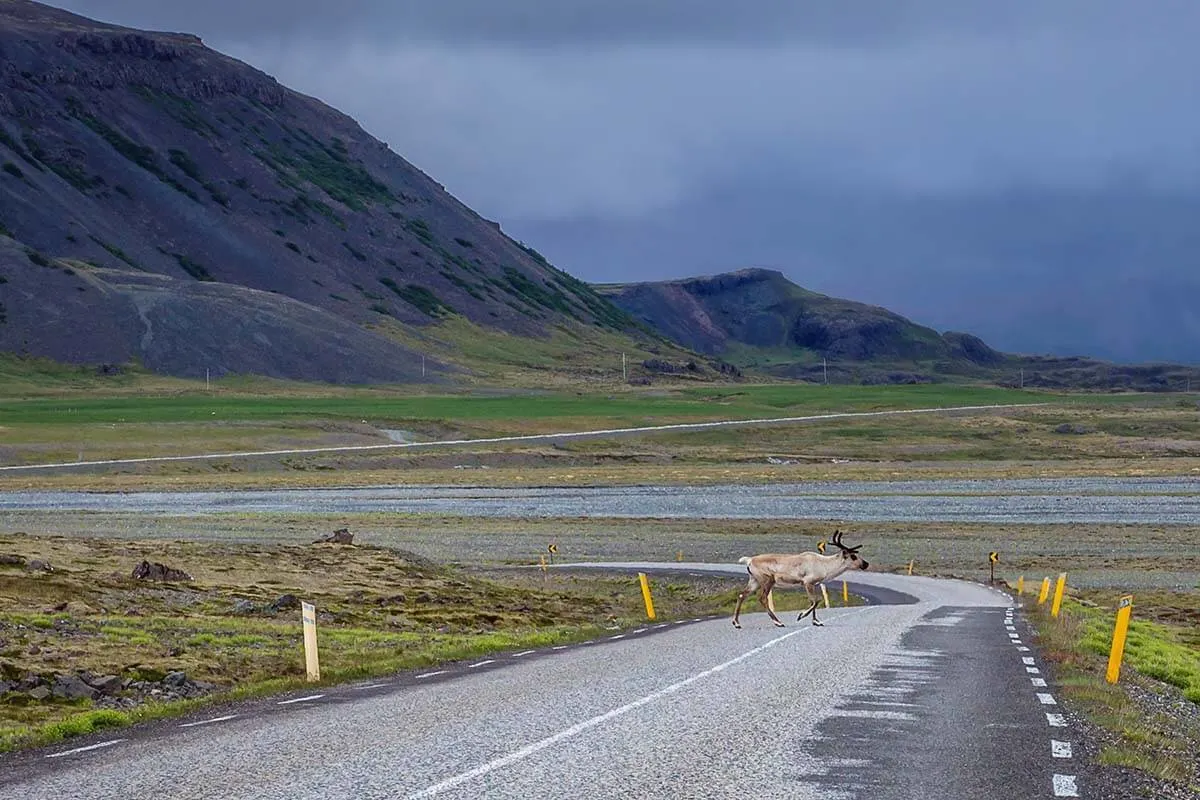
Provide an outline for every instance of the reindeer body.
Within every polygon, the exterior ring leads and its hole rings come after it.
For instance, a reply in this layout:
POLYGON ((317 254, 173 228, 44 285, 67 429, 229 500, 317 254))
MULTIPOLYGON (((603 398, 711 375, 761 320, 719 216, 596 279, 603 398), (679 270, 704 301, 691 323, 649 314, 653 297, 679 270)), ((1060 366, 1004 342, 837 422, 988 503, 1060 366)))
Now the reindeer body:
POLYGON ((860 546, 851 548, 841 545, 841 532, 835 532, 831 542, 841 550, 838 554, 827 555, 811 552, 796 554, 766 554, 740 558, 739 562, 747 565, 749 579, 746 589, 739 593, 732 624, 740 629, 739 617, 743 602, 748 595, 756 592, 759 600, 776 626, 783 627, 783 623, 776 616, 769 603, 770 594, 775 585, 786 586, 803 585, 810 600, 810 607, 798 617, 798 621, 811 614, 814 626, 822 626, 816 617, 817 598, 815 587, 825 581, 830 580, 849 570, 865 570, 870 565, 856 553, 860 546))

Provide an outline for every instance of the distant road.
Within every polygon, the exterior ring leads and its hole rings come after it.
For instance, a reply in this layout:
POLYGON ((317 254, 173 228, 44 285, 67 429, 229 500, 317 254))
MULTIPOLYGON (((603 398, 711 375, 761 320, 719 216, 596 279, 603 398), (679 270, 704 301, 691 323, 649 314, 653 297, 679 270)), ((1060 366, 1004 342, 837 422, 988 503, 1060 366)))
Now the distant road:
POLYGON ((43 491, 0 491, 0 511, 89 511, 187 515, 236 512, 320 513, 325 514, 378 512, 443 514, 467 517, 533 518, 594 517, 641 518, 766 519, 772 518, 870 521, 1157 524, 1200 525, 1200 478, 1066 478, 1054 479, 957 481, 952 480, 820 482, 760 485, 576 487, 549 488, 377 487, 346 489, 118 493, 43 491))
POLYGON ((674 625, 658 623, 581 645, 509 653, 345 687, 327 688, 203 712, 190 718, 107 732, 34 752, 0 757, 0 796, 33 800, 97 797, 149 800, 207 798, 316 800, 320 798, 770 798, 864 800, 1075 796, 1088 785, 1075 756, 1079 734, 1063 716, 1020 619, 1010 621, 1009 598, 977 584, 881 574, 860 576, 862 581, 915 596, 917 603, 827 610, 824 629, 795 624, 778 630, 760 613, 745 616, 741 632, 722 619, 674 625))
POLYGON ((986 411, 1047 405, 1043 403, 948 407, 868 412, 848 412, 792 417, 704 422, 543 434, 440 441, 391 443, 387 444, 199 454, 176 456, 167 456, 0 466, 0 471, 18 472, 24 471, 219 459, 302 455, 472 446, 511 443, 533 443, 575 439, 602 438, 660 432, 672 432, 742 426, 787 424, 841 419, 920 414, 986 411))

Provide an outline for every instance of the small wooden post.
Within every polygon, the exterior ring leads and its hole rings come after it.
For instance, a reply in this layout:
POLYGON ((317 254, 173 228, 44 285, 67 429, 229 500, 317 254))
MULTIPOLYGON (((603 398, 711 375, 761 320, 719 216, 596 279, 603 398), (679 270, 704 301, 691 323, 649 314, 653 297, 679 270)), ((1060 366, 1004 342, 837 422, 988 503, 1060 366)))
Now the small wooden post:
POLYGON ((316 617, 315 606, 307 602, 302 602, 302 615, 303 637, 307 678, 309 682, 320 681, 320 676, 316 629, 316 617))

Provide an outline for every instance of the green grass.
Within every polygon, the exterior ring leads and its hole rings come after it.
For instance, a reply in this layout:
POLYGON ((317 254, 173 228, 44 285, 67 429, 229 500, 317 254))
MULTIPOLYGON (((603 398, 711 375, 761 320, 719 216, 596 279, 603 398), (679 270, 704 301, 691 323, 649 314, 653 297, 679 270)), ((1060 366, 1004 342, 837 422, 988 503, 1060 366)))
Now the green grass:
POLYGON ((651 425, 665 421, 800 415, 849 410, 865 411, 990 402, 1045 401, 1045 396, 1001 390, 938 388, 936 392, 925 391, 929 387, 840 388, 830 393, 825 388, 793 385, 777 387, 749 387, 723 394, 716 390, 685 390, 668 397, 637 394, 518 393, 502 396, 462 394, 416 396, 365 391, 322 397, 236 396, 199 393, 160 396, 11 399, 0 401, 0 413, 8 424, 83 424, 123 422, 157 423, 211 420, 214 410, 222 422, 276 419, 369 419, 373 422, 417 420, 520 421, 531 419, 605 419, 636 425, 651 425))
MULTIPOLYGON (((1193 759, 1189 757, 1187 741, 1200 737, 1200 730, 1179 731, 1178 720, 1159 713, 1149 712, 1128 695, 1123 685, 1133 682, 1147 683, 1146 678, 1161 680, 1181 688, 1200 685, 1200 649, 1181 641, 1182 628, 1136 620, 1131 623, 1119 685, 1108 684, 1105 677, 1115 621, 1115 609, 1081 603, 1067 596, 1058 619, 1050 618, 1048 606, 1028 605, 1030 618, 1039 632, 1039 644, 1047 659, 1055 664, 1055 678, 1066 704, 1115 736, 1115 741, 1106 745, 1096 760, 1098 764, 1136 769, 1163 780, 1196 787, 1200 774, 1193 759)), ((1200 702, 1200 692, 1188 695, 1195 702, 1200 702)), ((1152 692, 1162 691, 1151 684, 1146 687, 1152 692)))

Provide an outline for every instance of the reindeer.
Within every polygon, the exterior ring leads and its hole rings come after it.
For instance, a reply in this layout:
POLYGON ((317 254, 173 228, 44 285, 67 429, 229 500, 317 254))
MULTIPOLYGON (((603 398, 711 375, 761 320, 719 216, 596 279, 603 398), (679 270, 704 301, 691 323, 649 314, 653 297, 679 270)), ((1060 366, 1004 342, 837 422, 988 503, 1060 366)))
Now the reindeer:
POLYGON ((815 587, 822 582, 832 579, 848 570, 866 570, 869 564, 856 553, 863 546, 848 547, 842 544, 840 531, 836 531, 830 540, 841 552, 833 555, 822 555, 811 551, 793 555, 767 554, 739 558, 739 563, 747 564, 749 579, 747 587, 739 594, 732 622, 735 628, 741 628, 739 617, 743 602, 748 595, 754 592, 776 626, 784 626, 774 612, 769 601, 773 586, 803 585, 811 602, 810 607, 798 616, 797 622, 811 614, 813 626, 824 626, 817 618, 816 611, 818 603, 815 587))

